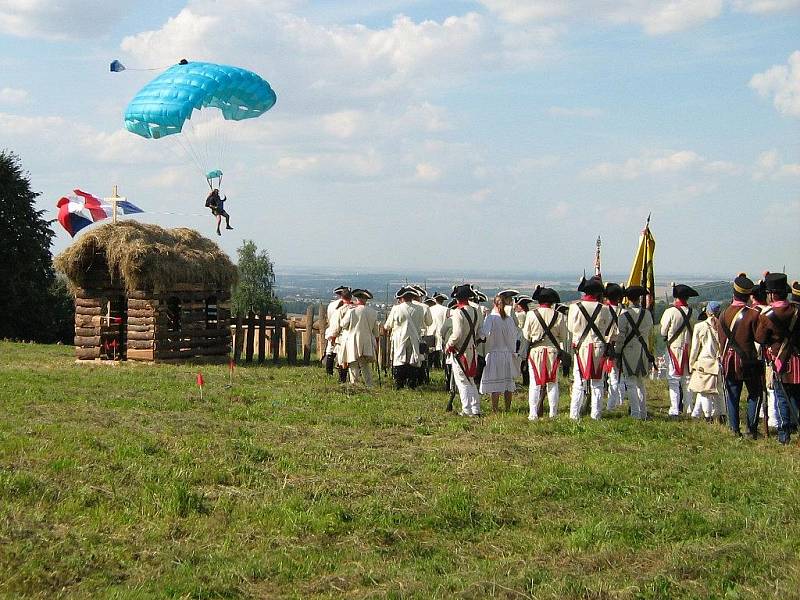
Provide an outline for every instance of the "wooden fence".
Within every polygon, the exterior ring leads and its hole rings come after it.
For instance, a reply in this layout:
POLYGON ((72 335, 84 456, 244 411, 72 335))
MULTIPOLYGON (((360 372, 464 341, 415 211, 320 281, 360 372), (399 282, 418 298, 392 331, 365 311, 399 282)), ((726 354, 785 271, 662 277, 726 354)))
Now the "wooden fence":
MULTIPOLYGON (((277 363, 284 359, 289 365, 310 364, 312 355, 319 359, 326 346, 325 331, 328 325, 327 319, 326 306, 325 305, 309 306, 304 314, 266 315, 250 312, 244 317, 237 317, 231 327, 233 338, 233 357, 236 362, 263 364, 267 360, 277 363)), ((389 367, 387 339, 381 335, 378 345, 378 362, 385 371, 389 367)))

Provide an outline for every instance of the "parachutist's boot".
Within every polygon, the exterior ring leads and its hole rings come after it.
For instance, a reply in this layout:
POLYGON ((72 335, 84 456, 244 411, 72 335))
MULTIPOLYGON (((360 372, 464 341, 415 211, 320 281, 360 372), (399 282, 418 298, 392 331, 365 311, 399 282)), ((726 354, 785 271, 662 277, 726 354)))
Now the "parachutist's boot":
POLYGON ((234 229, 230 226, 229 217, 226 217, 226 228, 227 230, 231 230, 234 229))

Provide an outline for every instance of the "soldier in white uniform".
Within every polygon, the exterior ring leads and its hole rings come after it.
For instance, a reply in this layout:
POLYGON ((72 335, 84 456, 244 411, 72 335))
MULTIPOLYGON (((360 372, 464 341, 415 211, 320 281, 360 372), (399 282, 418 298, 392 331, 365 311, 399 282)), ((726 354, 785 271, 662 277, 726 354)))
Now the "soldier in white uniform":
POLYGON ((377 310, 365 304, 374 297, 367 289, 353 289, 352 294, 355 299, 352 309, 348 310, 340 321, 340 329, 346 333, 343 348, 343 361, 348 368, 351 383, 357 383, 363 378, 364 385, 372 388, 373 382, 371 363, 377 359, 377 343, 376 339, 380 333, 377 310))
POLYGON ((584 395, 588 390, 591 400, 590 415, 592 419, 600 419, 602 415, 603 385, 603 368, 607 345, 606 332, 611 322, 610 310, 602 303, 603 285, 599 278, 595 277, 582 281, 578 288, 583 294, 582 299, 569 306, 567 326, 572 336, 572 343, 575 357, 573 371, 573 380, 570 409, 570 418, 579 421, 584 402, 584 395))
POLYGON ((479 314, 479 322, 477 332, 478 339, 476 348, 477 354, 477 371, 474 379, 476 387, 479 387, 483 371, 485 367, 485 356, 486 352, 485 341, 480 336, 485 318, 488 313, 488 309, 481 304, 488 301, 488 297, 481 291, 471 286, 472 296, 470 300, 470 305, 477 309, 479 314))
POLYGON ((443 342, 440 331, 447 315, 447 308, 444 303, 447 301, 447 296, 437 292, 432 297, 433 303, 429 307, 432 319, 432 323, 426 330, 426 336, 433 336, 434 340, 433 348, 429 350, 429 354, 430 368, 442 369, 442 360, 443 342))
POLYGON ((445 389, 449 394, 449 399, 447 407, 447 412, 452 411, 454 397, 456 393, 456 387, 453 378, 452 366, 453 356, 446 352, 446 343, 452 332, 452 311, 457 307, 457 301, 453 298, 447 305, 447 311, 445 320, 439 330, 439 334, 443 342, 443 364, 445 380, 445 389))
POLYGON ((649 348, 649 336, 653 328, 653 318, 651 312, 640 304, 641 298, 649 294, 644 286, 631 286, 625 289, 625 294, 630 303, 629 307, 624 309, 619 319, 618 328, 619 333, 615 346, 616 359, 622 381, 622 388, 629 398, 630 404, 630 414, 634 419, 647 419, 646 391, 644 379, 655 365, 655 359, 649 348))
POLYGON ((453 295, 457 302, 456 308, 451 309, 452 331, 446 343, 446 352, 452 356, 452 367, 453 379, 461 400, 462 406, 461 415, 471 417, 480 416, 480 398, 474 380, 477 370, 478 361, 476 343, 480 310, 467 302, 473 293, 469 285, 464 284, 455 288, 453 295))
POLYGON ((415 385, 419 385, 429 382, 428 373, 428 352, 429 348, 427 342, 424 338, 428 327, 432 324, 432 316, 426 300, 427 293, 421 286, 414 284, 407 286, 417 294, 412 302, 423 310, 423 316, 422 327, 420 333, 420 360, 413 372, 413 376, 415 380, 415 385))
POLYGON ((690 392, 688 388, 689 372, 689 359, 691 342, 694 325, 693 310, 688 304, 688 298, 699 296, 697 292, 689 286, 677 283, 673 288, 674 304, 665 310, 660 323, 660 334, 666 342, 666 361, 668 369, 667 375, 670 398, 670 404, 669 415, 673 418, 677 418, 683 409, 687 414, 691 414, 693 404, 690 392))
POLYGON ((521 333, 518 348, 518 354, 520 358, 520 371, 522 378, 522 386, 529 386, 530 382, 528 363, 529 342, 524 335, 524 327, 527 315, 530 309, 530 304, 534 301, 531 297, 523 294, 519 294, 514 299, 514 315, 521 333))
POLYGON ((527 313, 523 328, 523 334, 529 344, 530 350, 527 356, 527 367, 530 373, 529 402, 529 420, 538 420, 545 389, 548 400, 550 418, 555 418, 558 412, 559 394, 558 373, 566 331, 565 318, 552 307, 560 301, 559 295, 553 289, 537 287, 531 297, 538 302, 538 306, 531 308, 527 313))
POLYGON ((623 309, 620 303, 624 295, 623 287, 615 283, 607 283, 605 287, 605 298, 612 321, 605 333, 609 351, 608 351, 604 368, 607 375, 608 390, 607 403, 607 410, 613 410, 622 405, 622 390, 620 384, 619 366, 616 362, 613 351, 614 341, 617 337, 619 332, 618 325, 619 317, 623 309))
POLYGON ((412 389, 416 387, 417 383, 415 372, 420 363, 419 347, 424 315, 423 309, 412 302, 417 296, 418 292, 408 287, 401 287, 395 297, 401 301, 393 306, 383 326, 384 333, 391 334, 393 353, 393 367, 396 389, 402 389, 407 384, 412 389))
MULTIPOLYGON (((328 326, 330 324, 336 311, 342 304, 342 294, 346 292, 349 293, 351 289, 347 286, 339 286, 333 290, 333 294, 337 297, 328 304, 326 313, 328 326)), ((323 356, 323 360, 325 365, 327 375, 332 375, 336 361, 335 344, 328 341, 327 331, 326 333, 326 347, 323 356)))

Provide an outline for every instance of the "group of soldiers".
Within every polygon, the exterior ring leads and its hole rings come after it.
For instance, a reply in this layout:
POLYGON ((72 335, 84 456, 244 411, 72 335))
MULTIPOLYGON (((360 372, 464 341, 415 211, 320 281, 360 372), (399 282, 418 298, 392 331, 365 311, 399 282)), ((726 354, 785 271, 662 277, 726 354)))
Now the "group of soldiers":
MULTIPOLYGON (((396 302, 383 320, 367 302, 373 298, 369 291, 342 286, 333 291, 337 297, 328 306, 327 346, 324 357, 329 375, 338 367, 340 381, 362 382, 370 387, 381 334, 387 338, 395 388, 412 387, 428 381, 431 368, 443 367, 452 403, 455 393, 461 400, 460 416, 481 416, 480 395, 481 381, 487 362, 487 323, 493 313, 514 319, 516 338, 514 357, 524 385, 528 385, 529 420, 539 420, 545 397, 551 418, 558 416, 559 372, 572 373, 569 416, 578 421, 587 407, 591 419, 600 419, 604 411, 619 408, 628 397, 632 418, 647 419, 646 379, 657 362, 651 351, 654 328, 665 341, 671 419, 684 413, 727 422, 734 433, 740 436, 739 403, 743 388, 747 388, 747 430, 756 438, 761 411, 777 429, 779 442, 787 444, 797 425, 800 402, 800 328, 799 319, 800 283, 788 284, 785 273, 767 273, 757 285, 742 272, 732 282, 732 302, 723 312, 718 302, 709 302, 697 315, 688 300, 699 295, 688 285, 672 284, 673 302, 664 312, 657 329, 653 320, 652 289, 603 282, 599 276, 580 280, 581 299, 564 305, 555 289, 538 286, 530 296, 511 289, 498 291, 490 309, 483 306, 489 297, 468 283, 454 286, 449 295, 438 293, 429 296, 421 286, 407 285, 396 291, 396 302)), ((510 404, 513 382, 506 390, 506 409, 510 404)))

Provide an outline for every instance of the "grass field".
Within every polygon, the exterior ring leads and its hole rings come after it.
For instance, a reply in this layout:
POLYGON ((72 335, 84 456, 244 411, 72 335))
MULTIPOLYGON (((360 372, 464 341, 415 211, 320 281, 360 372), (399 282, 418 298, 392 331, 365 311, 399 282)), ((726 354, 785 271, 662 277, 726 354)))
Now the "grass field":
POLYGON ((227 389, 227 368, 204 366, 205 398, 200 401, 194 366, 90 366, 74 364, 71 347, 0 343, 0 594, 4 598, 227 598, 336 597, 359 598, 800 598, 800 448, 782 448, 773 440, 736 440, 718 425, 665 421, 663 382, 650 387, 652 420, 641 424, 617 413, 600 422, 571 423, 565 416, 566 396, 563 389, 560 419, 529 424, 521 396, 511 413, 468 420, 445 414, 440 390, 366 392, 338 386, 319 368, 239 367, 233 387, 227 389))

